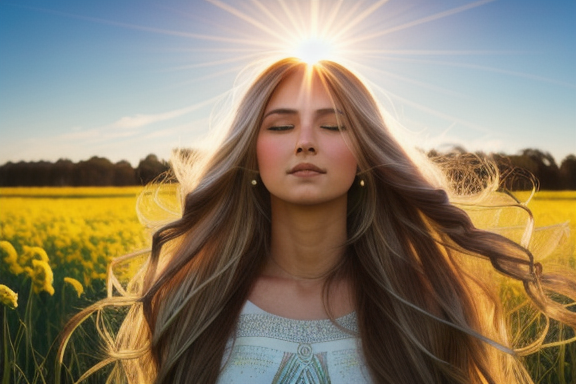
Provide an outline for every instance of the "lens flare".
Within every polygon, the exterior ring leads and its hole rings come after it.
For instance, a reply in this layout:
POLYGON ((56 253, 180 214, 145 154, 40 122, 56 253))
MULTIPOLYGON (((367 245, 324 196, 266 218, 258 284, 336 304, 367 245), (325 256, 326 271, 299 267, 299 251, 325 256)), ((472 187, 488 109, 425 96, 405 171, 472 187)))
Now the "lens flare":
MULTIPOLYGON (((436 67, 445 66, 522 76, 522 74, 469 63, 465 59, 439 60, 434 58, 506 53, 511 52, 483 51, 464 49, 437 49, 428 45, 429 38, 421 39, 423 31, 434 31, 434 39, 446 33, 439 21, 490 3, 496 0, 471 0, 464 2, 452 0, 425 7, 414 7, 402 1, 378 0, 204 0, 213 7, 211 16, 206 19, 206 25, 188 32, 180 29, 167 29, 92 18, 90 20, 148 32, 195 40, 191 47, 185 46, 182 50, 190 53, 189 62, 170 68, 171 71, 191 70, 191 80, 179 81, 179 86, 202 83, 210 79, 230 77, 235 73, 234 86, 230 92, 224 92, 206 101, 204 105, 218 105, 218 109, 248 88, 259 74, 274 62, 289 57, 295 57, 308 64, 311 69, 318 61, 328 60, 343 65, 354 73, 370 87, 389 120, 409 121, 407 116, 432 116, 434 123, 442 129, 446 126, 462 125, 479 133, 482 137, 495 133, 489 128, 469 121, 459 112, 452 114, 418 101, 428 96, 419 89, 433 91, 432 100, 440 100, 439 94, 462 100, 460 92, 454 92, 436 75, 429 82, 421 70, 414 70, 414 65, 426 65, 426 73, 436 71, 436 67), (425 49, 418 48, 418 40, 425 44, 425 49), (424 24, 437 23, 423 30, 424 24)), ((175 115, 171 113, 162 114, 158 122, 200 109, 201 104, 196 104, 175 115)), ((430 124, 428 118, 415 117, 417 124, 427 131, 430 124)), ((217 122, 209 125, 219 126, 228 117, 216 117, 217 122)), ((210 134, 203 145, 210 146, 210 142, 218 143, 210 134)), ((195 19, 196 15, 182 10, 184 17, 195 19)), ((419 139, 412 135, 406 141, 411 143, 419 139)), ((430 140, 423 144, 419 147, 431 147, 430 140)), ((223 111, 233 108, 222 107, 223 111)), ((199 112, 196 116, 206 116, 199 112)))

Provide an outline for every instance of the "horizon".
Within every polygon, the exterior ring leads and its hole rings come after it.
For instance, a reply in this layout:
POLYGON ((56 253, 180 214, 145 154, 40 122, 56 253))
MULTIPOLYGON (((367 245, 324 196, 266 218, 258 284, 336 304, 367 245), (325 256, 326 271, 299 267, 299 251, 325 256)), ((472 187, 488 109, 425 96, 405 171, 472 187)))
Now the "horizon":
POLYGON ((172 0, 161 3, 105 0, 96 4, 66 0, 53 1, 25 0, 0 4, 0 163, 27 161, 87 160, 93 156, 104 157, 115 163, 123 159, 135 166, 150 153, 168 161, 172 147, 193 147, 209 132, 210 114, 234 86, 241 71, 279 51, 285 35, 302 33, 316 19, 328 26, 330 20, 345 46, 343 63, 360 73, 388 112, 393 115, 415 146, 427 150, 461 146, 470 152, 517 154, 520 150, 531 148, 550 153, 558 163, 576 151, 576 14, 576 2, 545 3, 535 0, 427 1, 369 0, 358 3, 342 1, 336 10, 329 1, 292 0, 287 3, 252 1, 197 1, 172 0))
MULTIPOLYGON (((80 162, 85 162, 95 157, 96 158, 104 159, 109 161, 113 164, 117 164, 121 162, 126 162, 131 165, 132 168, 137 168, 140 162, 145 160, 149 156, 155 156, 161 162, 169 163, 171 159, 171 155, 167 158, 161 157, 154 153, 148 153, 140 158, 134 163, 122 158, 118 160, 111 159, 105 156, 93 155, 89 157, 76 160, 64 157, 53 160, 47 160, 43 159, 37 160, 20 160, 14 161, 10 160, 0 164, 0 168, 8 164, 17 164, 22 162, 29 163, 40 163, 44 162, 53 164, 60 161, 69 161, 76 164, 80 162)), ((498 155, 506 157, 515 156, 522 156, 521 152, 525 150, 534 150, 539 151, 543 154, 552 156, 557 166, 560 166, 564 160, 571 156, 576 157, 576 153, 569 153, 563 159, 558 159, 549 152, 538 148, 524 148, 515 153, 496 152, 490 153, 485 153, 479 150, 477 151, 467 151, 466 148, 458 147, 452 147, 447 151, 443 151, 436 148, 431 148, 427 150, 424 150, 420 148, 415 149, 420 150, 427 154, 431 151, 436 151, 440 155, 445 155, 450 153, 455 150, 458 151, 461 149, 466 153, 475 153, 479 154, 481 153, 489 157, 494 155, 498 155)))

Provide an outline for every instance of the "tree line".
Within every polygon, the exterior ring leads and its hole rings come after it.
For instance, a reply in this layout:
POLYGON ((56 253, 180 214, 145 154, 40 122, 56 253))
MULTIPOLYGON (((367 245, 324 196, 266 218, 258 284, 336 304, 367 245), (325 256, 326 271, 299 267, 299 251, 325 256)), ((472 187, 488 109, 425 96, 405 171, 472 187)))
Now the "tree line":
MULTIPOLYGON (((4 187, 13 186, 125 186, 144 185, 167 173, 170 168, 169 163, 152 154, 141 160, 135 169, 128 161, 121 161, 114 163, 105 158, 95 156, 88 160, 75 163, 66 159, 60 159, 54 163, 45 161, 33 162, 8 162, 0 167, 0 186, 4 187)), ((492 160, 498 167, 502 175, 523 175, 523 177, 513 177, 506 179, 506 187, 514 190, 530 188, 526 180, 535 179, 542 190, 576 190, 576 155, 570 155, 563 159, 559 167, 551 154, 535 149, 525 149, 514 155, 497 154, 492 156, 492 160)), ((459 155, 467 153, 463 148, 457 147, 447 153, 442 153, 432 150, 427 153, 429 157, 436 159, 449 158, 455 154, 459 155)), ((476 153, 479 158, 486 157, 481 153, 476 153)))
POLYGON ((114 163, 105 158, 95 156, 85 161, 81 161, 76 163, 66 159, 60 159, 54 163, 45 161, 33 162, 8 162, 0 167, 0 186, 4 187, 23 186, 127 186, 144 185, 152 181, 169 170, 169 164, 165 161, 158 159, 156 155, 151 154, 141 160, 135 169, 128 161, 121 161, 114 163))
POLYGON ((485 160, 496 166, 499 172, 502 187, 509 190, 529 190, 535 187, 540 190, 576 190, 576 156, 572 154, 565 157, 559 167, 550 153, 531 148, 522 150, 515 155, 508 155, 500 153, 487 156, 483 152, 469 153, 462 147, 454 147, 448 152, 440 153, 435 150, 431 150, 427 154, 432 160, 441 163, 447 163, 451 165, 448 169, 449 176, 457 180, 463 177, 470 177, 469 173, 473 171, 481 180, 489 171, 486 166, 485 160), (447 160, 460 157, 467 158, 462 167, 447 160), (474 162, 476 158, 476 164, 469 164, 474 162))

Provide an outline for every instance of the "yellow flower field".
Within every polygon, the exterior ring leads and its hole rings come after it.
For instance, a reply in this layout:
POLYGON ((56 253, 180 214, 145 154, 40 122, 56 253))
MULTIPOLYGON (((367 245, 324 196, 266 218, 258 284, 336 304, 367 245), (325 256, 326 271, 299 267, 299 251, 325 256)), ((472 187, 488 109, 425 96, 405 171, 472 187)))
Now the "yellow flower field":
MULTIPOLYGON (((136 200, 143 188, 0 188, 0 293, 2 305, 4 335, 1 347, 3 364, 1 383, 48 383, 53 381, 56 343, 58 334, 67 320, 80 309, 105 296, 105 282, 107 267, 112 259, 133 251, 149 247, 149 238, 138 220, 135 209, 136 200)), ((90 363, 80 361, 75 366, 77 371, 85 370, 90 363)))
POLYGON ((143 229, 136 216, 135 205, 136 198, 142 188, 0 188, 0 240, 10 242, 19 256, 18 264, 22 267, 32 268, 29 247, 38 247, 44 250, 48 256, 50 266, 57 276, 66 276, 76 279, 86 286, 94 279, 105 279, 107 266, 111 259, 148 246, 148 240, 143 229))
MULTIPOLYGON (((136 199, 143 189, 138 187, 122 188, 0 188, 0 304, 3 315, 4 336, 2 348, 3 370, 0 383, 38 383, 51 382, 55 345, 59 331, 70 316, 105 295, 106 270, 112 259, 150 246, 149 237, 136 214, 136 199)), ((539 192, 528 204, 534 214, 537 230, 530 246, 538 257, 558 262, 565 267, 576 269, 575 243, 576 223, 576 191, 562 192, 539 192)), ((531 370, 545 382, 568 382, 560 376, 576 378, 576 374, 566 361, 576 362, 576 349, 573 342, 568 349, 562 348, 544 357, 550 361, 543 362, 541 357, 528 363, 536 367, 531 370)), ((64 382, 67 382, 87 368, 76 354, 64 382)), ((526 200, 530 194, 519 193, 520 201, 526 200)), ((175 206, 168 206, 168 211, 175 210, 175 206)), ((93 334, 89 339, 97 340, 93 334)))

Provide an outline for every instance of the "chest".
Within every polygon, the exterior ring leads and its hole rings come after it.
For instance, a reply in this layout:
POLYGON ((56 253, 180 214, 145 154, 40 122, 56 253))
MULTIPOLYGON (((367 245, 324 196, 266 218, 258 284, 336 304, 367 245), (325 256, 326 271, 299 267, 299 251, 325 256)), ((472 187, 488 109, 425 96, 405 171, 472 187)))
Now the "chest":
POLYGON ((329 305, 334 316, 338 318, 354 311, 354 307, 350 288, 345 282, 335 283, 330 286, 329 303, 324 303, 324 285, 323 281, 313 282, 295 282, 289 279, 285 279, 265 277, 260 277, 254 285, 247 300, 267 312, 286 318, 307 320, 318 319, 324 319, 328 317, 325 304, 329 305))
POLYGON ((337 319, 338 323, 351 332, 345 332, 328 320, 295 320, 270 314, 248 302, 239 319, 235 335, 229 342, 225 353, 222 372, 218 384, 253 383, 251 384, 268 383, 280 384, 297 383, 308 384, 369 383, 369 374, 362 358, 360 341, 354 334, 357 330, 355 312, 337 319))

